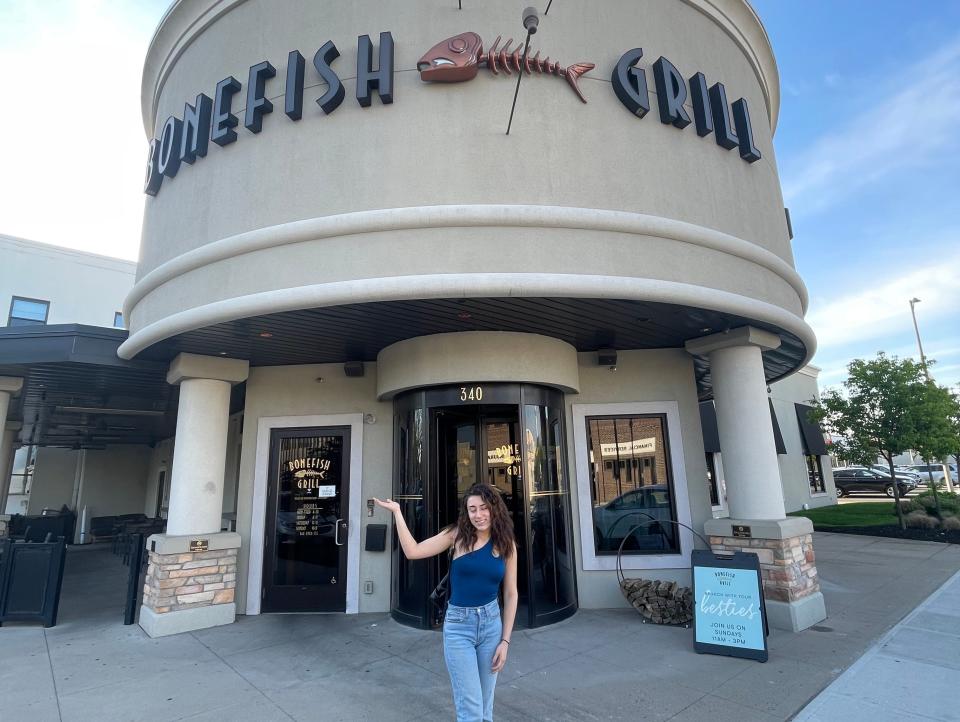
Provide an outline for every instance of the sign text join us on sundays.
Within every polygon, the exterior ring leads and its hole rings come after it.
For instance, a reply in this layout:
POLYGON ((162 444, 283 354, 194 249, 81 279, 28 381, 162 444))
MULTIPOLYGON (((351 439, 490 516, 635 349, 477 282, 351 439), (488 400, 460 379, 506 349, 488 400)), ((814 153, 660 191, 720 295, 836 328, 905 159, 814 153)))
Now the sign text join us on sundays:
MULTIPOLYGON (((698 72, 685 81, 680 71, 662 55, 651 67, 661 122, 682 129, 693 123, 699 137, 713 133, 718 145, 728 150, 737 148, 743 161, 753 163, 761 158, 761 152, 755 147, 747 102, 743 97, 728 105, 724 84, 718 82, 708 86, 704 73, 698 72), (688 99, 693 109, 693 119, 684 106, 688 99)), ((152 197, 158 193, 164 178, 175 178, 183 163, 191 164, 206 156, 210 141, 222 147, 236 142, 239 118, 232 113, 233 99, 244 87, 235 77, 229 75, 217 84, 212 98, 202 92, 192 103, 185 103, 182 117, 171 114, 150 144, 144 192, 152 197)), ((368 35, 359 36, 357 52, 356 99, 360 106, 369 108, 375 91, 383 104, 393 103, 394 75, 394 41, 391 32, 381 32, 377 68, 373 70, 373 45, 368 35)), ((627 109, 640 119, 650 111, 647 70, 636 65, 643 56, 642 48, 635 48, 622 55, 613 71, 611 80, 616 96, 627 109)), ((273 112, 275 106, 266 96, 267 82, 276 76, 276 69, 268 60, 250 66, 248 71, 243 126, 256 135, 262 131, 264 116, 273 112)), ((345 99, 345 87, 331 64, 341 55, 333 41, 326 41, 314 55, 312 63, 314 70, 327 85, 327 90, 316 101, 324 114, 333 113, 345 99)), ((284 112, 292 122, 302 119, 306 64, 304 56, 296 49, 288 53, 284 99, 284 112)))

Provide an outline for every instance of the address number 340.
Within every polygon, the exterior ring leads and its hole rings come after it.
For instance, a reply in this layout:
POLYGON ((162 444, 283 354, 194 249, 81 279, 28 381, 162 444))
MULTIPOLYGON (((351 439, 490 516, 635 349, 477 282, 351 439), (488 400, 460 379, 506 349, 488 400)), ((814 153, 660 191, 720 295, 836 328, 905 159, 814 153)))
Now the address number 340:
POLYGON ((483 397, 483 390, 481 386, 474 386, 472 387, 460 387, 460 399, 462 402, 471 401, 480 401, 483 397))

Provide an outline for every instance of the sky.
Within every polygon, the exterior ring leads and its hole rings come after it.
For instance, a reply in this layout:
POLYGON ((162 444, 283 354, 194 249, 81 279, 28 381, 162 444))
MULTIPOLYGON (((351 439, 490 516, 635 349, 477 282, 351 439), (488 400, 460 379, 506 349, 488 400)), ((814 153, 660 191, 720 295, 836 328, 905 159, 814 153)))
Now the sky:
MULTIPOLYGON (((874 357, 878 351, 919 359, 909 303, 914 297, 918 325, 932 374, 941 385, 960 387, 960 0, 752 0, 772 42, 780 73, 781 103, 775 147, 784 197, 793 222, 795 262, 812 299, 806 320, 817 333, 821 388, 841 383, 850 359, 874 357)), ((17 112, 0 113, 3 171, 0 175, 0 233, 136 260, 138 255, 147 146, 140 114, 140 78, 146 47, 170 0, 4 0, 0 5, 0 66, 14 70, 0 75, 3 97, 16 100, 17 112)))

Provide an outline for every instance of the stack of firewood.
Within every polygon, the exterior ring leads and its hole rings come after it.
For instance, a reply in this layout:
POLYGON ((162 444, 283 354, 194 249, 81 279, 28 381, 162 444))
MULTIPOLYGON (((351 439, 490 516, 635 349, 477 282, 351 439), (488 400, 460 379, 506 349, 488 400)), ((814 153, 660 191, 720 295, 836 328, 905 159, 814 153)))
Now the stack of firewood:
POLYGON ((632 606, 638 611, 645 621, 661 624, 687 624, 693 619, 692 592, 689 587, 681 587, 676 582, 642 579, 628 579, 621 581, 621 591, 632 606))

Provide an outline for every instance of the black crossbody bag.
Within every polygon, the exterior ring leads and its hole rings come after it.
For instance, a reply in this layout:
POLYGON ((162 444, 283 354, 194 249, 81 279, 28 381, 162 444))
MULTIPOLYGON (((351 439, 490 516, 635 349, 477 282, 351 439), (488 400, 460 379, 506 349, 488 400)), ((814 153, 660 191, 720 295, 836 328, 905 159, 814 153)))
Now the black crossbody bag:
POLYGON ((436 614, 439 622, 443 621, 449 602, 451 590, 450 587, 450 568, 452 564, 455 545, 452 545, 448 553, 448 571, 429 595, 429 599, 436 611, 436 614))

